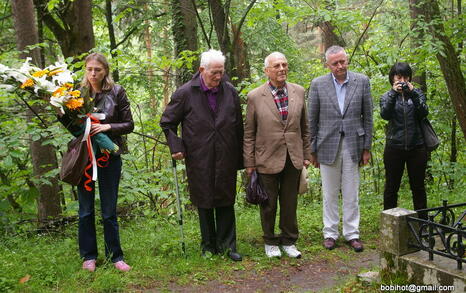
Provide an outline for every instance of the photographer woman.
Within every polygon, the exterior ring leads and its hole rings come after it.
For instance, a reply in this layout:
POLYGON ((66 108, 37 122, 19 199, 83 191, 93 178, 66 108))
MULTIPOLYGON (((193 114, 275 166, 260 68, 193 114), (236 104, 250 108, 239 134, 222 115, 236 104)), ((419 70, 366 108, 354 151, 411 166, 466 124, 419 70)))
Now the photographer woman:
MULTIPOLYGON (((116 269, 120 271, 128 271, 132 268, 123 261, 123 254, 120 243, 116 209, 117 205, 118 190, 122 167, 121 152, 127 150, 122 135, 132 132, 134 125, 128 99, 124 88, 114 83, 110 75, 109 63, 101 53, 91 53, 85 60, 85 73, 81 86, 89 89, 91 97, 93 97, 97 112, 105 113, 105 119, 99 123, 91 124, 90 136, 103 132, 120 148, 117 152, 111 153, 106 166, 99 167, 97 172, 101 210, 103 224, 106 256, 112 261, 116 269)), ((97 248, 94 201, 95 195, 95 182, 90 183, 91 191, 86 190, 84 183, 86 178, 84 175, 78 187, 79 211, 79 244, 80 254, 84 261, 81 268, 93 272, 96 266, 97 248)), ((76 133, 76 128, 81 126, 73 125, 71 119, 65 115, 58 118, 72 133, 76 133)), ((102 155, 97 152, 96 157, 102 155)))
MULTIPOLYGON (((389 80, 392 88, 381 97, 380 105, 381 109, 381 117, 389 122, 386 133, 386 143, 384 153, 384 161, 386 178, 384 194, 384 210, 397 207, 398 193, 405 166, 406 165, 413 198, 413 205, 415 210, 426 208, 427 204, 426 194, 424 182, 428 156, 420 126, 420 121, 428 115, 428 109, 425 96, 421 90, 416 88, 411 84, 412 70, 408 63, 399 63, 394 64, 389 73, 389 80)), ((424 219, 428 218, 426 212, 420 212, 419 217, 424 219)))

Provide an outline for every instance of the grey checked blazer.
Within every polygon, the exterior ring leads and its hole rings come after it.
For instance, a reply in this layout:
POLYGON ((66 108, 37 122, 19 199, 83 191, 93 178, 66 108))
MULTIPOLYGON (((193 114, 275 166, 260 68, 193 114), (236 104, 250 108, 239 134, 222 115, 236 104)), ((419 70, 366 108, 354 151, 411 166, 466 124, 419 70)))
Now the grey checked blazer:
POLYGON ((353 162, 360 162, 363 149, 370 150, 371 147, 373 123, 372 116, 373 107, 368 76, 348 71, 349 80, 347 86, 344 107, 344 112, 342 116, 338 103, 332 73, 314 79, 311 83, 311 88, 309 92, 308 111, 310 124, 311 146, 312 153, 317 153, 317 159, 319 163, 330 165, 335 162, 339 144, 343 133, 353 162))

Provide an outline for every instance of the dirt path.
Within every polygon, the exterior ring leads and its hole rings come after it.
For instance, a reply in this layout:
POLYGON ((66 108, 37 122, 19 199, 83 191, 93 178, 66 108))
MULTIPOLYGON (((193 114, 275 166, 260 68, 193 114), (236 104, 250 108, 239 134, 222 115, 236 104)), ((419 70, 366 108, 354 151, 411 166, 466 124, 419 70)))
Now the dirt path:
POLYGON ((355 277, 357 273, 364 269, 368 270, 374 267, 378 266, 378 252, 374 249, 370 249, 366 248, 364 252, 357 254, 352 252, 346 247, 339 247, 340 253, 329 252, 318 255, 310 259, 294 260, 284 257, 274 267, 266 269, 261 269, 257 262, 252 261, 245 259, 243 263, 245 269, 240 271, 235 271, 226 275, 220 280, 213 280, 204 282, 201 284, 194 284, 186 286, 181 286, 174 284, 167 289, 174 292, 285 292, 313 292, 327 290, 342 284, 349 279, 355 277))

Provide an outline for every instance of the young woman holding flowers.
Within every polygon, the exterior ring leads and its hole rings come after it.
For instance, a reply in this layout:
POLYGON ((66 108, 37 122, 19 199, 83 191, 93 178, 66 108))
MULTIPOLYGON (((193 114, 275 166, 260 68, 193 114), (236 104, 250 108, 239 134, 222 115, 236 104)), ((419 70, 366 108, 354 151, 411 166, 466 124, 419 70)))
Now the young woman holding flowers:
MULTIPOLYGON (((122 163, 120 155, 127 148, 121 135, 132 132, 134 125, 128 99, 124 88, 114 83, 110 75, 109 63, 102 54, 92 53, 85 60, 85 74, 81 84, 82 88, 87 88, 93 100, 97 112, 105 114, 105 118, 100 123, 93 122, 91 126, 90 135, 93 136, 99 133, 104 133, 118 146, 117 150, 111 153, 105 165, 97 167, 97 174, 103 223, 106 256, 114 263, 115 268, 121 271, 128 271, 132 268, 123 261, 123 253, 120 245, 119 230, 116 211, 118 192, 122 163)), ((88 180, 84 175, 78 187, 79 211, 79 244, 80 254, 84 261, 82 268, 93 272, 96 266, 97 250, 94 201, 95 195, 95 183, 88 180)), ((82 131, 82 125, 75 125, 69 115, 60 115, 59 119, 73 134, 82 131)), ((103 156, 98 150, 96 157, 103 156)))

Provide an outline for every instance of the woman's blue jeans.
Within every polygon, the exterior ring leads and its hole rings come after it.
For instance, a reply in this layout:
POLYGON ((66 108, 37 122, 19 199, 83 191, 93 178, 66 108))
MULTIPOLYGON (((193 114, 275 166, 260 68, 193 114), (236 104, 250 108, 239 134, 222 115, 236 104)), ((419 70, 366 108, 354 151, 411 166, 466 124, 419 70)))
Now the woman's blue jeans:
MULTIPOLYGON (((117 205, 118 190, 121 173, 122 165, 121 157, 111 155, 107 167, 102 168, 98 166, 98 180, 102 219, 104 231, 105 249, 106 256, 114 262, 119 261, 123 259, 123 254, 120 243, 116 209, 117 205)), ((95 222, 95 183, 91 182, 92 191, 87 191, 84 187, 85 176, 78 187, 79 211, 79 230, 78 234, 79 242, 80 255, 84 260, 97 259, 97 244, 95 222)), ((87 171, 92 174, 91 170, 87 171)))

